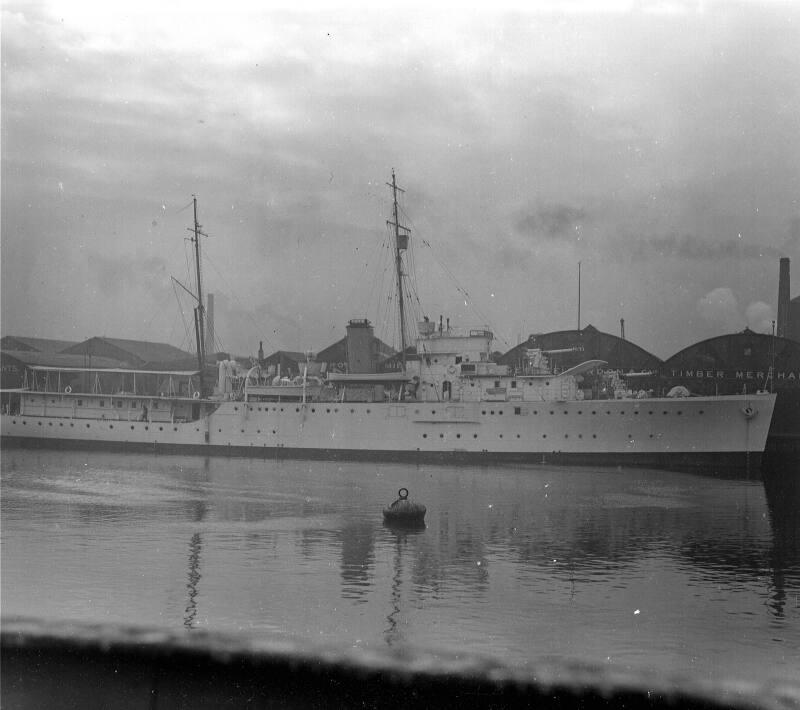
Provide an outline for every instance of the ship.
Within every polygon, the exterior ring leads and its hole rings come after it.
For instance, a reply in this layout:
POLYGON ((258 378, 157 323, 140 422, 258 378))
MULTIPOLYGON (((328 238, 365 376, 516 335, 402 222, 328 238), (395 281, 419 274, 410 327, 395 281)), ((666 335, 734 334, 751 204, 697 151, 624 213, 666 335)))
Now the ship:
POLYGON ((412 343, 407 342, 403 294, 404 252, 408 249, 410 230, 399 223, 396 178, 392 170, 393 219, 386 222, 392 230, 401 345, 392 368, 376 371, 321 372, 311 361, 292 379, 255 365, 244 371, 232 360, 218 362, 213 384, 206 365, 203 301, 200 280, 200 228, 195 197, 193 237, 196 264, 195 323, 197 369, 176 371, 28 366, 22 388, 7 394, 0 428, 3 446, 103 449, 116 451, 259 457, 487 464, 491 463, 624 465, 726 472, 736 469, 757 470, 761 463, 777 395, 757 390, 718 396, 694 396, 682 386, 663 393, 640 389, 617 374, 608 378, 602 360, 589 360, 560 371, 552 366, 552 352, 531 347, 514 365, 497 363, 493 357, 494 334, 488 326, 464 329, 422 318, 412 343))

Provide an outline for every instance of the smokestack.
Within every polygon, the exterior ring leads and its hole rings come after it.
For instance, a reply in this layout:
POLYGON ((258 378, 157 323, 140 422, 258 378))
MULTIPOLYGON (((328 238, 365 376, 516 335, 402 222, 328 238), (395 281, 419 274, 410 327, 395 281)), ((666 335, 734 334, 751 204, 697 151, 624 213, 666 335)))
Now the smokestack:
POLYGON ((790 259, 784 257, 780 259, 779 274, 778 297, 777 324, 777 333, 778 337, 788 337, 790 294, 790 259))
POLYGON ((214 295, 210 292, 207 296, 207 340, 213 353, 216 352, 214 324, 214 295))

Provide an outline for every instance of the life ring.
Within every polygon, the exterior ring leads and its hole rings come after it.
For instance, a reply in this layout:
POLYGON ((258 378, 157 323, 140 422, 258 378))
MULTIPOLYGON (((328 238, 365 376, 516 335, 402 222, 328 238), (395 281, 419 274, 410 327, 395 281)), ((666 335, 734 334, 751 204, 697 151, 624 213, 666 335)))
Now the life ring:
POLYGON ((200 398, 200 393, 199 391, 195 391, 193 394, 193 399, 197 400, 198 399, 200 398))
POLYGON ((757 412, 752 406, 748 406, 741 410, 747 420, 751 419, 756 416, 757 412))
POLYGON ((70 394, 72 391, 71 385, 70 387, 69 385, 65 387, 64 392, 68 394, 70 394))
POLYGON ((448 365, 447 371, 450 375, 454 375, 456 373, 457 369, 455 366, 456 365, 450 365, 449 367, 448 365))

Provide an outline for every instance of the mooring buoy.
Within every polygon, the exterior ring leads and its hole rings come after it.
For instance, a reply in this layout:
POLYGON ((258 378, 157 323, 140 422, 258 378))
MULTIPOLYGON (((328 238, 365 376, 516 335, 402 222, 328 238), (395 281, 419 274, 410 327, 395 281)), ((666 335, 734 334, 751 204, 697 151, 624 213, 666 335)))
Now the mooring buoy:
POLYGON ((423 523, 426 512, 426 508, 424 505, 408 500, 408 489, 404 487, 398 490, 398 499, 394 501, 391 505, 383 509, 384 520, 389 523, 406 524, 418 524, 423 523))

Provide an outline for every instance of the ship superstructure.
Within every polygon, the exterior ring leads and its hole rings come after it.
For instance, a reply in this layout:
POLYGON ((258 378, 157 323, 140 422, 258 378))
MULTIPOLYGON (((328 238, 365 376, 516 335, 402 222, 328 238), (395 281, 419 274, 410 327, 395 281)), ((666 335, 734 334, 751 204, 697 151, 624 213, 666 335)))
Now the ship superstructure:
MULTIPOLYGON (((756 466, 764 450, 776 396, 766 392, 744 392, 738 395, 693 397, 681 390, 662 396, 601 377, 602 360, 591 360, 557 373, 550 365, 551 352, 531 348, 515 367, 492 361, 493 332, 487 327, 463 330, 425 319, 418 323, 415 348, 406 348, 406 317, 401 305, 401 346, 396 369, 383 372, 369 366, 365 371, 323 372, 310 354, 301 374, 290 377, 254 366, 245 371, 232 361, 218 362, 218 377, 213 389, 201 380, 205 362, 201 305, 195 311, 198 371, 188 372, 32 368, 26 386, 13 396, 2 418, 3 443, 270 457, 283 456, 452 462, 565 462, 692 467, 756 466)), ((392 175, 397 290, 402 293, 402 252, 407 246, 410 232, 398 224, 397 187, 392 175)), ((195 249, 200 248, 195 206, 195 249)), ((365 324, 353 320, 354 331, 359 333, 365 324)), ((200 277, 198 250, 197 267, 198 293, 200 277)))

